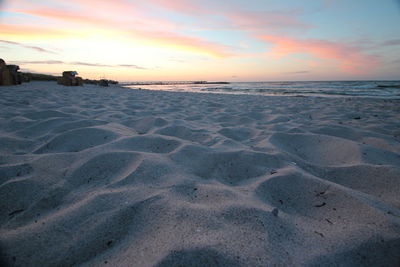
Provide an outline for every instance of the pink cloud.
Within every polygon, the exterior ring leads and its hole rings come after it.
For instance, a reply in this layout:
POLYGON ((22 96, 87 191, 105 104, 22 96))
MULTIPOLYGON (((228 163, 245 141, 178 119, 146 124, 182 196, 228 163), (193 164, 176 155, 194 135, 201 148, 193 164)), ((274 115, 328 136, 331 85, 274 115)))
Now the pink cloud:
MULTIPOLYGON (((60 2, 52 4, 45 3, 38 1, 33 4, 26 0, 13 0, 8 7, 1 9, 8 12, 27 14, 37 17, 52 19, 62 23, 73 23, 80 26, 85 26, 90 25, 99 28, 104 26, 107 28, 111 26, 138 28, 142 30, 168 30, 172 31, 181 28, 181 25, 175 23, 170 20, 162 19, 158 17, 151 12, 140 2, 132 2, 125 0, 113 0, 112 3, 107 0, 71 0, 67 2, 60 2)), ((66 25, 57 25, 62 27, 66 25)), ((41 23, 39 20, 37 23, 41 23)))
MULTIPOLYGON (((213 20, 215 22, 215 16, 218 16, 224 20, 219 21, 224 28, 228 25, 233 29, 252 31, 255 30, 268 30, 291 29, 306 29, 314 27, 298 20, 299 10, 288 10, 282 11, 278 10, 270 11, 262 11, 248 10, 241 6, 232 4, 218 5, 214 2, 203 1, 177 0, 149 0, 148 2, 185 15, 190 15, 201 19, 204 24, 204 15, 213 15, 214 18, 207 18, 213 20)), ((221 25, 213 25, 216 29, 221 25)))
MULTIPOLYGON (((63 24, 62 28, 66 28, 65 24, 72 23, 80 26, 79 30, 83 27, 106 30, 115 33, 133 37, 139 37, 157 45, 167 46, 213 56, 218 57, 226 57, 233 56, 232 47, 212 42, 202 38, 184 35, 163 29, 165 23, 162 21, 155 25, 153 19, 148 25, 146 19, 142 19, 141 24, 135 23, 127 23, 127 21, 117 21, 112 18, 106 18, 98 16, 79 15, 81 14, 53 8, 43 8, 41 9, 24 10, 20 9, 16 10, 10 9, 6 11, 30 15, 55 20, 63 24)), ((19 32, 23 31, 23 27, 20 27, 19 32)), ((87 3, 92 0, 83 0, 87 3)))
POLYGON ((306 29, 314 27, 304 23, 298 20, 296 11, 251 11, 239 10, 227 13, 226 12, 226 16, 232 24, 236 27, 242 30, 252 31, 265 30, 271 30, 294 29, 306 29))
POLYGON ((65 10, 61 10, 52 8, 42 8, 40 9, 33 9, 29 10, 25 9, 7 9, 7 11, 16 13, 25 14, 38 17, 53 19, 63 22, 74 23, 81 25, 95 25, 102 26, 107 24, 103 19, 92 17, 84 15, 77 15, 80 13, 76 13, 65 10))
POLYGON ((6 11, 27 14, 32 16, 54 20, 54 25, 59 29, 76 29, 77 33, 81 30, 99 29, 136 38, 146 39, 150 42, 219 57, 244 56, 233 51, 231 46, 210 41, 205 38, 182 34, 182 29, 188 29, 193 32, 195 23, 199 28, 209 24, 211 30, 220 30, 224 28, 243 31, 256 31, 280 29, 303 29, 310 27, 297 19, 298 11, 294 10, 288 11, 276 11, 272 12, 243 10, 237 5, 228 5, 206 0, 201 2, 185 0, 151 0, 144 2, 140 1, 114 0, 111 5, 109 0, 75 0, 47 5, 40 1, 33 5, 27 0, 15 0, 17 5, 12 6, 6 11), (196 21, 187 26, 170 19, 165 19, 156 15, 160 7, 193 17, 196 21), (204 20, 205 15, 210 21, 204 20))
POLYGON ((267 35, 258 36, 258 38, 273 45, 270 55, 277 57, 287 56, 288 55, 298 53, 308 54, 315 58, 325 60, 331 60, 337 63, 342 70, 354 74, 358 74, 367 73, 372 68, 376 67, 379 64, 377 56, 368 55, 363 52, 360 47, 352 46, 337 42, 315 39, 298 39, 279 36, 267 35))
POLYGON ((149 0, 148 2, 156 6, 160 6, 174 11, 177 12, 189 15, 200 15, 209 14, 215 12, 206 1, 200 1, 196 3, 195 1, 181 0, 149 0))

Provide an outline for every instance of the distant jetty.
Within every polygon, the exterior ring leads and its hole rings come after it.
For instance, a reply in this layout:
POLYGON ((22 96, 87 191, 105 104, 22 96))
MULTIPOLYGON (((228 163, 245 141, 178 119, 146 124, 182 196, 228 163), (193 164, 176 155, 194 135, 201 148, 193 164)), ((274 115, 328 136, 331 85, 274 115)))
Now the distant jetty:
POLYGON ((121 83, 121 85, 163 85, 173 85, 192 84, 229 84, 229 82, 216 82, 198 81, 155 81, 151 82, 151 81, 149 82, 135 82, 121 83))

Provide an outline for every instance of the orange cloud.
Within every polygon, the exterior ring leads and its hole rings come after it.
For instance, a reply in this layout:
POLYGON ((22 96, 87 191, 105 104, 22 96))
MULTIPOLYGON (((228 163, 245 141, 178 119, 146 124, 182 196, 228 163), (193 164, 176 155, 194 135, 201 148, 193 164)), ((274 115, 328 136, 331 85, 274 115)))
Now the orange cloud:
POLYGON ((201 38, 186 36, 174 33, 168 32, 155 32, 133 31, 132 34, 134 35, 138 35, 147 39, 151 42, 160 43, 166 46, 195 52, 198 53, 205 54, 216 57, 228 57, 235 56, 234 52, 230 52, 231 47, 223 45, 210 42, 201 38))
POLYGON ((0 31, 1 36, 23 37, 19 39, 35 38, 33 39, 40 38, 38 39, 49 38, 61 37, 65 36, 71 32, 64 30, 53 29, 42 27, 37 26, 17 25, 5 24, 1 24, 0 31))
POLYGON ((271 50, 270 55, 278 57, 289 55, 289 54, 302 53, 310 55, 315 58, 326 60, 332 60, 336 62, 342 70, 346 71, 353 74, 358 74, 367 73, 372 68, 376 67, 378 64, 378 57, 364 54, 360 48, 354 46, 350 46, 342 43, 316 39, 297 39, 279 36, 264 35, 257 38, 272 44, 273 46, 271 50))
POLYGON ((18 9, 7 9, 7 11, 11 12, 39 17, 53 19, 64 22, 72 23, 80 25, 95 25, 99 26, 108 25, 104 20, 99 18, 91 17, 84 15, 79 15, 75 12, 70 12, 66 10, 53 9, 47 8, 43 8, 41 9, 34 9, 30 10, 18 9))
MULTIPOLYGON (((211 42, 201 38, 183 35, 173 32, 154 29, 143 30, 143 24, 139 25, 141 29, 136 25, 133 25, 124 21, 116 21, 110 18, 106 18, 90 16, 83 16, 75 13, 62 10, 46 8, 48 9, 22 10, 9 10, 7 11, 31 15, 44 18, 57 20, 61 23, 73 23, 81 26, 84 25, 88 28, 97 29, 110 32, 112 35, 119 34, 132 37, 144 39, 145 41, 158 46, 165 46, 197 53, 205 54, 216 57, 226 57, 234 55, 230 51, 231 47, 211 42)), ((29 32, 35 32, 24 26, 14 26, 19 27, 17 31, 10 29, 9 33, 29 35, 29 32)), ((49 30, 42 28, 41 31, 50 34, 54 31, 57 35, 62 33, 60 32, 49 30)), ((162 28, 162 23, 157 26, 162 28)))

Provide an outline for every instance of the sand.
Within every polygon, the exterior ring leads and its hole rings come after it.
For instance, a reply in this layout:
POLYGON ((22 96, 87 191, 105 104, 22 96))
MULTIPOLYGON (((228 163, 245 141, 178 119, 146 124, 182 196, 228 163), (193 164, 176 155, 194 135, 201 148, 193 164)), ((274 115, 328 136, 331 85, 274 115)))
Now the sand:
POLYGON ((331 98, 275 97, 211 94, 179 93, 90 86, 78 87, 64 87, 51 82, 34 82, 18 86, 0 87, 0 256, 2 264, 12 266, 305 266, 398 266, 400 262, 400 101, 368 98, 331 98))

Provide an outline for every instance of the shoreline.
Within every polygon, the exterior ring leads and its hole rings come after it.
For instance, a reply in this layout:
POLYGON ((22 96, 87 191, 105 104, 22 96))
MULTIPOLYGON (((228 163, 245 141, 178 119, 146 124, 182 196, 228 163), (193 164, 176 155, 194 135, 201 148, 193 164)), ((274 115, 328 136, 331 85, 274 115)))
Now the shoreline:
POLYGON ((164 266, 193 264, 227 266, 306 265, 338 265, 353 266, 382 265, 391 266, 399 264, 400 236, 400 133, 398 119, 400 115, 399 100, 355 97, 345 98, 268 96, 129 90, 120 85, 106 88, 90 85, 79 87, 64 87, 52 82, 35 82, 18 86, 0 87, 0 245, 0 262, 10 265, 76 265, 93 266, 102 264, 129 266, 133 263, 142 266, 164 266))
POLYGON ((239 82, 232 82, 228 84, 214 83, 201 83, 197 84, 179 83, 164 84, 160 83, 148 84, 148 83, 129 85, 122 84, 123 87, 144 90, 152 90, 181 92, 212 93, 248 95, 283 96, 323 97, 366 97, 388 99, 400 99, 400 81, 364 81, 354 82, 330 81, 328 82, 239 82))
POLYGON ((130 88, 131 85, 125 86, 120 84, 118 87, 127 89, 136 90, 158 91, 162 92, 181 93, 205 94, 226 95, 252 96, 275 97, 294 97, 317 98, 357 98, 374 99, 389 100, 398 101, 400 100, 400 96, 375 96, 353 95, 349 95, 327 94, 322 94, 306 95, 298 94, 300 95, 289 94, 285 95, 283 94, 279 94, 251 93, 229 92, 213 92, 207 91, 209 92, 199 91, 179 91, 156 89, 149 89, 138 87, 140 88, 130 88))

